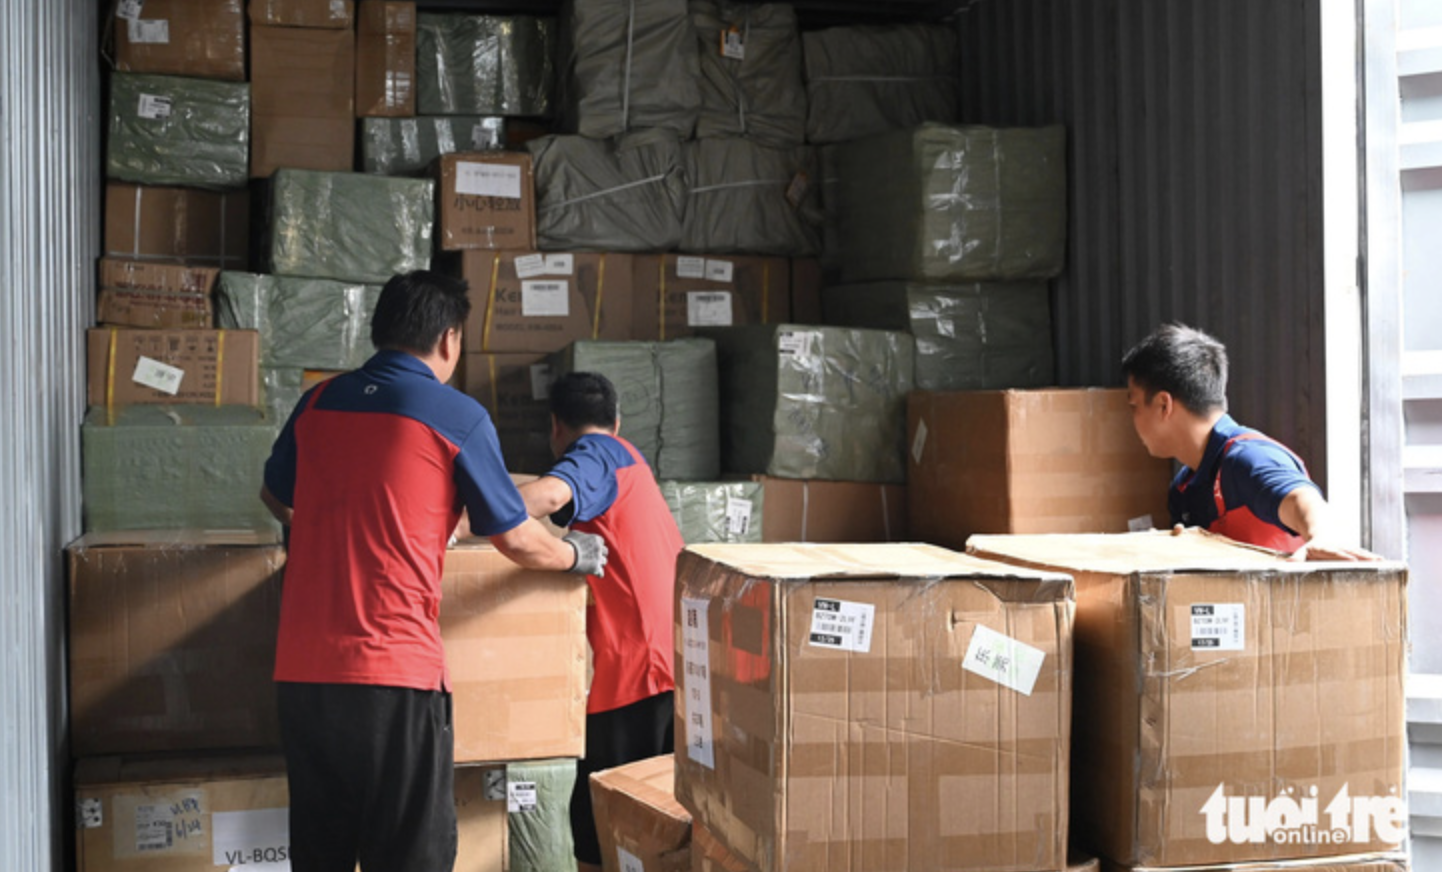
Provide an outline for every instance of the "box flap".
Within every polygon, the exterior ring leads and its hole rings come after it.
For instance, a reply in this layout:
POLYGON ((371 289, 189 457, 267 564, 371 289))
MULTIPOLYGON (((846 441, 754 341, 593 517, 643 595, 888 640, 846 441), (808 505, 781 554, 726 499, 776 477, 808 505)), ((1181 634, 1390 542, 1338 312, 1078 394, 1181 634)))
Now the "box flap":
POLYGON ((689 546, 689 550, 706 559, 732 568, 748 576, 781 580, 836 579, 876 580, 895 579, 953 578, 1015 579, 1068 582, 1066 575, 1022 569, 923 543, 859 543, 845 544, 789 543, 748 544, 744 543, 711 543, 689 546))
POLYGON ((222 546, 264 547, 282 544, 280 531, 247 529, 165 529, 161 530, 124 530, 91 532, 85 534, 68 545, 66 551, 81 551, 94 548, 163 549, 172 548, 198 548, 222 546))

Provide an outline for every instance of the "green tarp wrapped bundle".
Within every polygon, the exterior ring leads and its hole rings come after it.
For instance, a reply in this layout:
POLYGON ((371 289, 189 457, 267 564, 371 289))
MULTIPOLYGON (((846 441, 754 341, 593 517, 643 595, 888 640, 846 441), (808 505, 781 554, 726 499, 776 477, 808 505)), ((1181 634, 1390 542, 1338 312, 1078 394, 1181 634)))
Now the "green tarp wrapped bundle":
POLYGON ((434 182, 428 179, 406 179, 355 173, 336 173, 281 168, 272 177, 268 237, 270 271, 278 275, 321 278, 382 285, 396 274, 430 267, 434 214, 434 182))
POLYGON ((758 543, 762 541, 762 527, 764 507, 764 490, 761 482, 741 481, 704 482, 662 481, 658 485, 677 524, 684 542, 689 545, 716 542, 739 543, 758 543))
POLYGON ((888 133, 839 147, 836 154, 838 239, 843 281, 848 283, 886 279, 910 279, 942 282, 1055 278, 1065 265, 1066 234, 1065 130, 1060 126, 1032 128, 953 127, 927 124, 913 130, 888 133))
POLYGON ((807 107, 805 86, 802 81, 802 43, 793 6, 779 3, 757 5, 723 0, 691 0, 690 7, 699 47, 701 110, 696 131, 697 138, 742 137, 773 147, 795 146, 804 143, 807 107))
POLYGON ((259 371, 264 398, 263 408, 267 418, 277 436, 305 392, 304 369, 289 367, 268 367, 262 366, 259 371))
POLYGON ((692 252, 812 257, 819 249, 821 216, 818 187, 810 182, 819 176, 814 149, 804 146, 776 149, 735 138, 698 140, 685 145, 689 189, 683 227, 682 250, 692 252))
POLYGON ((567 251, 582 250, 624 252, 673 251, 681 242, 687 188, 681 143, 673 132, 654 128, 603 142, 582 136, 547 136, 533 140, 526 145, 533 158, 537 204, 537 236, 540 249, 567 251))
POLYGON ((835 27, 803 34, 808 111, 806 129, 807 141, 816 144, 844 142, 891 130, 910 128, 927 121, 949 123, 958 120, 960 94, 958 45, 956 32, 947 25, 914 25, 835 27))
POLYGON ((469 115, 548 116, 553 112, 555 73, 555 20, 521 15, 505 16, 421 13, 417 18, 416 49, 417 114, 421 115, 469 115))
POLYGON ((86 532, 145 529, 210 528, 276 529, 276 524, 259 499, 264 466, 276 432, 262 412, 250 406, 136 405, 124 407, 91 407, 82 426, 83 490, 86 532))
POLYGON ((694 132, 701 103, 696 37, 685 0, 568 0, 561 9, 557 119, 559 129, 600 140, 634 130, 665 128, 686 139, 694 132))
POLYGON ((260 332, 262 366, 346 371, 358 367, 375 352, 370 340, 370 321, 381 289, 380 285, 224 271, 217 284, 217 322, 225 329, 254 329, 260 332))
POLYGON ((509 859, 508 872, 567 872, 575 869, 574 849, 569 816, 570 801, 577 775, 574 758, 507 763, 506 768, 508 812, 509 859))
POLYGON ((917 389, 939 391, 976 390, 1043 387, 1055 384, 1049 288, 1045 282, 1028 282, 945 285, 892 282, 827 287, 822 296, 824 319, 829 324, 907 331, 914 336, 916 344, 915 380, 917 389))
POLYGON ((366 118, 361 121, 362 169, 367 173, 383 175, 417 175, 427 172, 432 162, 440 155, 504 149, 506 142, 505 118, 493 116, 430 116, 410 118, 366 118))
POLYGON ((598 372, 614 383, 619 396, 620 434, 642 453, 659 479, 714 480, 720 473, 720 446, 716 347, 710 339, 689 338, 664 342, 577 341, 552 358, 552 373, 557 376, 574 371, 598 372))
POLYGON ((249 181, 250 96, 249 84, 171 76, 117 73, 112 76, 106 176, 111 179, 143 184, 188 186, 221 190, 244 187, 249 181))
POLYGON ((720 374, 724 465, 728 473, 763 474, 785 478, 898 483, 905 482, 906 395, 914 386, 914 341, 908 333, 878 330, 780 324, 706 328, 701 332, 716 341, 720 374))

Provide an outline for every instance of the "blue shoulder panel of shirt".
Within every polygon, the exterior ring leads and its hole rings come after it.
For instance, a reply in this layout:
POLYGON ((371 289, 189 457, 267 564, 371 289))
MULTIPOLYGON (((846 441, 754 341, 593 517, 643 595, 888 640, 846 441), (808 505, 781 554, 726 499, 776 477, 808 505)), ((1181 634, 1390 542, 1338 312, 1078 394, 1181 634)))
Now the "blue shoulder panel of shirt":
MULTIPOLYGON (((1280 504, 1290 492, 1301 486, 1316 487, 1292 453, 1268 438, 1237 441, 1227 453, 1220 471, 1223 495, 1228 507, 1246 506, 1261 520, 1285 528, 1279 517, 1280 504)), ((1173 481, 1172 508, 1174 519, 1193 525, 1206 526, 1216 519, 1215 500, 1211 485, 1226 443, 1235 437, 1259 432, 1240 425, 1228 415, 1223 415, 1213 429, 1205 454, 1194 479, 1190 470, 1184 467, 1173 481), (1193 481, 1185 493, 1179 494, 1177 487, 1189 479, 1193 481)))
POLYGON ((564 510, 559 514, 566 518, 566 523, 593 520, 606 512, 615 502, 619 489, 618 472, 635 464, 635 460, 619 440, 609 434, 584 434, 573 443, 548 473, 566 482, 572 491, 571 511, 568 516, 564 510))

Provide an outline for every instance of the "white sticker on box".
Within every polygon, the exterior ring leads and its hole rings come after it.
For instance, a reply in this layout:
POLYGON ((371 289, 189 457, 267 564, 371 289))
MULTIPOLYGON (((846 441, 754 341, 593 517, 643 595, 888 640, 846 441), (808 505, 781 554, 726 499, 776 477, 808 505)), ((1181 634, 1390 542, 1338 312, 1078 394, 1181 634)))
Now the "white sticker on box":
POLYGON ((720 51, 722 56, 729 59, 744 60, 745 56, 745 48, 742 33, 735 27, 722 31, 720 51))
POLYGON ((686 720, 685 736, 688 758, 710 769, 715 770, 714 741, 711 706, 711 693, 709 671, 709 600, 682 597, 681 602, 683 653, 684 708, 686 720))
POLYGON ((687 326, 729 326, 733 325, 732 294, 726 291, 693 291, 687 293, 687 326))
POLYGON ((518 278, 524 279, 546 274, 546 260, 545 255, 537 253, 528 255, 518 256, 514 259, 514 264, 518 278))
POLYGON ((174 839, 172 823, 167 809, 161 804, 136 805, 134 810, 135 818, 135 852, 140 853, 151 853, 169 850, 174 846, 174 839))
POLYGON ((167 118, 171 115, 172 107, 172 98, 168 96, 155 95, 142 93, 139 98, 138 113, 140 118, 148 120, 158 120, 167 118))
POLYGON ((1128 519, 1128 528, 1129 532, 1142 532, 1154 529, 1154 523, 1151 513, 1128 519))
POLYGON ((488 801, 501 801, 507 799, 506 772, 502 767, 483 771, 483 796, 488 801))
POLYGON ((507 782, 507 794, 508 812, 513 813, 527 813, 536 811, 539 807, 537 786, 536 782, 507 782))
POLYGON ((818 597, 813 600, 813 613, 808 642, 813 646, 864 653, 869 653, 874 625, 875 605, 818 597))
POLYGON ((185 374, 184 370, 141 355, 138 361, 132 377, 134 382, 173 396, 178 393, 185 374))
POLYGON ((126 20, 135 20, 139 18, 142 13, 144 0, 120 0, 116 14, 118 18, 126 20))
POLYGON ((133 45, 148 44, 169 44, 169 22, 165 19, 142 20, 138 19, 132 19, 128 21, 127 32, 128 41, 133 45))
POLYGON ((709 281, 728 283, 732 282, 734 273, 734 265, 732 261, 726 260, 715 260, 707 259, 705 263, 705 272, 704 277, 709 281))
POLYGON ((918 419, 918 423, 916 431, 914 435, 911 447, 911 453, 913 460, 917 465, 921 464, 928 433, 928 429, 924 419, 918 419))
POLYGON ((750 531, 753 509, 753 502, 748 499, 727 496, 725 508, 727 532, 730 537, 745 537, 750 531))
POLYGON ((1241 651, 1245 649, 1245 605, 1241 603, 1221 603, 1217 604, 1195 604, 1190 607, 1191 635, 1191 650, 1220 651, 1241 651))
POLYGON ((347 7, 346 0, 330 0, 329 6, 331 17, 337 20, 345 20, 347 17, 347 7))
POLYGON ((288 861, 289 847, 288 808, 282 807, 229 812, 213 812, 211 816, 212 834, 212 863, 217 866, 253 868, 269 864, 280 864, 288 861))
POLYGON ((77 827, 81 829, 92 829, 102 827, 104 823, 103 808, 102 800, 95 798, 86 798, 77 801, 77 827))
POLYGON ((782 331, 778 339, 778 350, 781 355, 787 355, 802 358, 810 358, 813 353, 813 346, 819 338, 819 334, 815 331, 782 331))
POLYGON ((691 279, 703 279, 706 274, 706 259, 699 257, 682 256, 677 258, 676 270, 678 278, 691 279))
POLYGON ((570 254, 546 254, 544 267, 545 273, 549 275, 557 275, 570 276, 574 274, 574 256, 570 254))
POLYGON ((1031 695, 1045 657, 1045 652, 978 624, 974 631, 962 665, 965 670, 989 679, 1027 696, 1031 695))
POLYGON ((510 199, 520 199, 522 195, 522 172, 520 167, 491 163, 458 161, 456 165, 456 193, 465 195, 488 196, 510 199))
POLYGON ((553 379, 550 365, 545 363, 531 364, 530 375, 533 401, 548 401, 550 388, 553 379))
POLYGON ((618 863, 620 872, 645 872, 645 867, 641 860, 635 855, 618 845, 617 847, 618 863))
POLYGON ((569 282, 553 280, 538 281, 534 280, 522 281, 522 317, 564 317, 569 315, 569 282))

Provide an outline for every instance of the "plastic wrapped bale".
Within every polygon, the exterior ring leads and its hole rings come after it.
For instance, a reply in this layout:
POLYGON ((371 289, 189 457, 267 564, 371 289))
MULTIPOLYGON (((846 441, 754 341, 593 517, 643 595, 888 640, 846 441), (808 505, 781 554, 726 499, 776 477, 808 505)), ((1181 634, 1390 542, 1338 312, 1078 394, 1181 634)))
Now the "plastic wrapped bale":
POLYGON ((818 186, 811 181, 818 178, 814 149, 802 146, 778 150, 736 138, 698 140, 685 145, 689 189, 683 227, 682 249, 689 252, 771 255, 806 257, 818 253, 822 220, 818 186))
POLYGON ((574 849, 569 816, 570 801, 578 773, 574 758, 507 763, 505 768, 508 808, 508 872, 558 872, 575 868, 574 849))
POLYGON ((365 173, 384 175, 419 175, 425 173, 436 158, 444 154, 499 150, 506 145, 506 126, 504 118, 492 116, 430 116, 411 118, 367 118, 362 120, 361 129, 362 168, 365 173))
POLYGON ((254 329, 260 332, 262 366, 338 370, 357 368, 375 352, 370 340, 371 317, 380 292, 381 286, 331 280, 286 277, 224 271, 217 285, 217 321, 226 329, 254 329))
POLYGON ((917 25, 838 27, 803 34, 808 111, 806 129, 807 141, 816 144, 844 142, 895 129, 906 129, 928 121, 950 123, 958 120, 960 91, 958 42, 955 30, 945 25, 917 25))
POLYGON ((91 407, 82 426, 83 492, 86 531, 199 528, 276 529, 275 522, 258 498, 264 468, 276 431, 261 410, 249 406, 135 405, 124 407, 91 407))
POLYGON ((787 4, 754 4, 691 0, 690 7, 699 47, 701 110, 695 135, 699 138, 737 136, 775 147, 801 145, 805 138, 807 104, 802 75, 802 44, 794 8, 787 4))
POLYGON ((620 434, 642 453, 659 479, 714 480, 720 473, 720 443, 716 347, 710 339, 691 338, 662 342, 577 341, 552 358, 552 373, 557 376, 574 371, 597 372, 607 377, 617 389, 621 422, 620 434))
POLYGON ((604 142, 581 136, 547 136, 533 140, 526 145, 533 158, 537 203, 537 235, 539 249, 560 251, 577 250, 638 252, 674 250, 681 242, 687 189, 681 144, 673 132, 655 128, 604 142))
POLYGON ((820 175, 817 185, 822 205, 821 247, 819 258, 822 269, 829 273, 839 273, 841 256, 839 237, 839 199, 837 165, 837 145, 815 146, 820 175))
POLYGON ((220 190, 245 187, 249 179, 250 95, 249 84, 169 76, 117 73, 112 76, 106 174, 109 179, 152 185, 176 185, 220 190))
POLYGON ((887 282, 826 288, 822 296, 824 319, 828 324, 907 331, 916 338, 915 376, 917 389, 939 391, 976 390, 1043 387, 1055 384, 1050 293, 1045 282, 987 283, 948 285, 887 282))
POLYGON ((417 113, 421 115, 472 115, 549 116, 553 109, 555 38, 555 22, 552 18, 422 13, 417 18, 417 113))
POLYGON ((761 474, 784 478, 897 483, 905 482, 906 395, 914 386, 914 340, 909 334, 891 331, 782 324, 708 328, 700 332, 716 341, 721 385, 723 463, 728 473, 761 474))
POLYGON ((297 368, 283 368, 261 367, 260 375, 264 396, 264 412, 276 438, 304 394, 304 370, 297 368))
POLYGON ((323 278, 362 283, 383 284, 396 274, 430 267, 434 218, 434 181, 427 179, 403 179, 355 173, 334 173, 286 169, 276 171, 271 183, 268 263, 272 272, 278 275, 323 278))
POLYGON ((1066 250, 1065 130, 1060 126, 1032 128, 953 127, 929 124, 912 130, 889 133, 837 147, 837 227, 842 280, 848 283, 888 279, 911 279, 941 282, 1054 278, 1063 270, 1066 250))
POLYGON ((639 129, 666 128, 686 139, 694 132, 701 103, 699 80, 700 70, 695 33, 685 0, 567 0, 560 13, 558 100, 557 115, 559 129, 599 140, 639 129))
POLYGON ((686 544, 721 542, 758 543, 762 541, 764 490, 762 483, 749 481, 696 482, 660 481, 659 486, 686 544))

